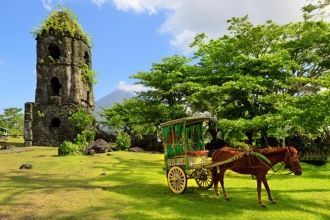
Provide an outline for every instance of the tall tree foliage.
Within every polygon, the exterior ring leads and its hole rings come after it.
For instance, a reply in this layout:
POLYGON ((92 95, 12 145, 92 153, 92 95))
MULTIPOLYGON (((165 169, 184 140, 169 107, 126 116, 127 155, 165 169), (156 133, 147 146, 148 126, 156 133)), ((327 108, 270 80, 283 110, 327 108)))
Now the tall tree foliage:
MULTIPOLYGON (((233 18, 229 20, 228 34, 216 39, 208 39, 205 34, 198 35, 191 46, 198 49, 191 59, 181 56, 174 56, 163 59, 161 63, 154 63, 150 71, 138 73, 132 76, 150 90, 141 93, 133 100, 126 101, 123 105, 116 105, 111 109, 104 111, 110 126, 120 125, 124 129, 128 126, 130 130, 138 131, 134 127, 151 124, 153 128, 166 119, 173 119, 183 116, 187 113, 208 111, 217 119, 218 133, 219 137, 235 145, 242 144, 242 141, 248 139, 249 143, 256 139, 260 140, 260 145, 267 146, 270 135, 285 144, 285 137, 296 134, 306 136, 311 139, 322 136, 327 137, 329 142, 329 125, 330 112, 326 109, 330 102, 329 94, 330 78, 330 24, 325 21, 309 20, 283 25, 279 25, 271 21, 258 25, 251 24, 247 16, 242 18, 233 18)), ((322 10, 329 5, 314 6, 322 10)), ((304 9, 306 13, 311 13, 315 10, 304 9)))
POLYGON ((23 123, 24 119, 23 115, 22 110, 21 108, 13 107, 4 109, 3 114, 0 114, 0 126, 9 129, 9 133, 15 135, 22 135, 23 133, 23 123))
MULTIPOLYGON (((204 85, 190 97, 191 104, 197 109, 212 111, 218 119, 218 124, 222 131, 222 138, 232 140, 246 139, 245 134, 251 141, 255 133, 261 134, 261 141, 265 141, 264 145, 267 145, 267 138, 269 134, 281 139, 295 132, 309 132, 308 124, 295 120, 287 120, 288 111, 291 110, 291 116, 297 116, 300 111, 312 110, 315 108, 307 108, 305 100, 317 100, 323 97, 323 92, 327 87, 329 64, 329 23, 319 21, 294 23, 282 26, 269 21, 262 25, 254 25, 249 21, 247 16, 243 18, 232 18, 229 22, 229 34, 214 40, 207 40, 204 34, 197 36, 193 45, 198 47, 196 56, 200 61, 198 65, 200 69, 200 82, 204 85), (305 105, 298 105, 304 101, 305 105)), ((313 121, 313 118, 309 118, 305 115, 304 121, 313 121)))

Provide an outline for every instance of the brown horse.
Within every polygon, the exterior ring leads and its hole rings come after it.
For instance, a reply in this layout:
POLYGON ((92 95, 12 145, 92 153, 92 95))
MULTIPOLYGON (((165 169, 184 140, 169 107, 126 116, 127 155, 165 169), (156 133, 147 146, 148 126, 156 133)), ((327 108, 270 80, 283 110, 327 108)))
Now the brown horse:
POLYGON ((287 168, 292 171, 296 175, 301 175, 302 173, 301 167, 298 158, 298 154, 297 150, 293 147, 276 147, 256 150, 255 148, 253 151, 258 152, 268 158, 269 162, 257 156, 249 151, 245 151, 227 147, 223 147, 213 153, 212 157, 212 161, 215 166, 212 168, 212 172, 214 184, 214 189, 216 194, 219 195, 218 186, 218 182, 220 181, 223 191, 225 199, 228 200, 229 198, 225 190, 224 185, 224 175, 227 169, 230 169, 238 173, 243 174, 250 174, 256 177, 257 183, 258 200, 260 205, 265 208, 265 204, 261 200, 261 182, 263 183, 266 190, 267 190, 268 198, 271 203, 275 203, 271 195, 266 176, 268 171, 275 165, 280 162, 284 162, 287 168), (226 164, 222 164, 223 161, 226 164))

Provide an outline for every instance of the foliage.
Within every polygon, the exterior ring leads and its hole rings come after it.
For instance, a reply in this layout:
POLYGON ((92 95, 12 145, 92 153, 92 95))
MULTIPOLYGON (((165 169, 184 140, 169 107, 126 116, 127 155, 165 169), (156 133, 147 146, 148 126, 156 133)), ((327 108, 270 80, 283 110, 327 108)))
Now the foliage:
POLYGON ((36 113, 39 118, 44 118, 45 117, 45 113, 39 110, 38 109, 37 113, 36 113))
MULTIPOLYGON (((296 132, 318 132, 317 126, 326 126, 323 120, 318 120, 318 125, 312 128, 308 125, 316 119, 308 116, 315 115, 318 110, 313 106, 321 97, 320 93, 322 89, 329 88, 326 82, 329 66, 329 47, 324 45, 329 37, 329 23, 319 21, 315 22, 295 23, 281 26, 269 21, 261 25, 254 25, 249 21, 247 16, 243 18, 232 18, 229 22, 230 35, 226 35, 217 39, 208 40, 205 35, 197 36, 193 46, 197 47, 196 58, 201 61, 197 65, 199 74, 196 79, 199 85, 197 91, 188 98, 192 107, 198 110, 206 110, 211 112, 219 119, 218 124, 222 138, 232 143, 248 138, 251 144, 257 133, 261 135, 260 139, 267 142, 268 136, 274 136, 279 139, 283 139, 296 132), (304 111, 304 118, 298 115, 304 111), (311 111, 307 116, 306 109, 311 111)), ((319 115, 324 109, 319 107, 319 115)), ((328 103, 325 99, 320 105, 328 103)))
POLYGON ((121 150, 128 150, 126 149, 130 148, 131 144, 131 138, 129 134, 128 136, 128 134, 124 132, 120 132, 117 136, 115 141, 116 147, 116 149, 121 150))
POLYGON ((77 155, 82 153, 88 145, 90 142, 94 141, 95 135, 94 120, 95 122, 94 116, 85 109, 84 108, 80 108, 73 111, 71 112, 68 118, 70 123, 72 123, 75 127, 77 129, 82 132, 79 134, 77 134, 77 136, 74 141, 75 142, 66 141, 61 144, 59 148, 58 153, 60 155, 77 155))
POLYGON ((80 134, 78 134, 75 140, 75 143, 83 148, 83 149, 88 146, 88 144, 92 142, 93 141, 94 141, 95 136, 95 132, 87 130, 84 131, 80 134))
POLYGON ((80 135, 79 133, 74 141, 75 142, 65 141, 60 145, 58 150, 58 154, 62 156, 69 155, 78 155, 82 153, 88 145, 90 143, 93 141, 94 141, 95 136, 95 132, 87 130, 84 130, 80 135))
POLYGON ((134 98, 127 100, 125 100, 123 104, 116 103, 110 108, 103 111, 102 115, 105 120, 103 123, 114 130, 120 132, 122 131, 132 136, 140 134, 143 135, 151 134, 156 135, 157 130, 160 123, 169 120, 173 117, 180 117, 185 116, 183 107, 176 105, 170 108, 164 104, 154 101, 145 100, 138 98, 134 98))
POLYGON ((73 125, 78 129, 83 131, 84 130, 93 130, 94 122, 95 121, 94 116, 90 113, 84 108, 80 108, 73 111, 71 111, 69 116, 68 118, 69 122, 73 125))
POLYGON ((82 146, 84 145, 80 145, 69 141, 65 141, 59 146, 58 151, 58 155, 63 155, 61 156, 68 155, 77 155, 81 154, 81 153, 83 149, 82 146))
POLYGON ((190 76, 190 70, 189 61, 191 60, 183 56, 176 56, 169 57, 162 59, 162 62, 153 64, 151 70, 147 72, 139 72, 131 77, 139 80, 138 83, 150 89, 139 93, 139 97, 143 100, 147 100, 156 102, 161 103, 170 107, 170 108, 177 105, 181 105, 185 103, 187 94, 191 91, 175 88, 179 85, 185 82, 190 76))
POLYGON ((3 127, 9 129, 9 134, 14 135, 21 135, 23 134, 24 118, 21 108, 13 107, 4 109, 3 114, 0 114, 0 127, 3 127))
POLYGON ((42 23, 40 27, 36 28, 32 31, 35 37, 41 36, 45 30, 48 34, 51 29, 55 31, 57 33, 63 35, 67 35, 71 37, 77 38, 81 38, 83 40, 89 45, 91 45, 91 37, 85 32, 83 30, 81 26, 78 22, 77 16, 69 9, 61 6, 59 6, 58 9, 54 9, 50 14, 42 23))
POLYGON ((305 20, 308 20, 318 18, 324 19, 330 16, 330 11, 329 13, 330 7, 330 0, 311 0, 308 2, 312 2, 302 8, 303 13, 304 11, 304 16, 305 20))
MULTIPOLYGON (((197 35, 191 46, 197 50, 192 58, 177 55, 165 58, 160 63, 154 63, 150 71, 140 72, 132 76, 148 89, 132 100, 128 100, 123 104, 114 106, 104 111, 107 125, 112 128, 124 131, 131 135, 141 134, 146 131, 156 131, 160 122, 207 111, 217 119, 217 131, 213 132, 212 139, 219 138, 233 145, 240 146, 254 145, 269 146, 271 139, 276 139, 278 144, 284 145, 288 137, 296 135, 307 137, 311 141, 317 138, 325 139, 330 146, 329 117, 329 111, 325 108, 329 107, 330 71, 330 23, 322 20, 309 20, 281 25, 268 21, 263 24, 253 25, 247 16, 242 18, 231 18, 229 22, 228 34, 215 39, 210 39, 204 34, 197 35)), ((329 5, 327 0, 319 0, 326 5, 316 5, 315 8, 324 9, 329 5)))
POLYGON ((82 64, 82 81, 86 84, 90 85, 95 84, 97 83, 96 76, 96 72, 90 69, 88 65, 86 64, 82 64))

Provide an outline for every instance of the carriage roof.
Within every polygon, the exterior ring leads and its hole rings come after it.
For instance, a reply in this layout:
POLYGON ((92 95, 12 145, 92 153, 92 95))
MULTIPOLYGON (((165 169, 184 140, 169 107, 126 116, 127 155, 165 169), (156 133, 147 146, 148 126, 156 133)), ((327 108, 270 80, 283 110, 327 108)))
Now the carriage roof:
POLYGON ((193 124, 205 121, 211 120, 213 118, 207 117, 185 117, 187 118, 182 118, 169 121, 166 122, 159 125, 163 128, 164 127, 165 127, 173 125, 181 124, 190 125, 188 124, 193 124))

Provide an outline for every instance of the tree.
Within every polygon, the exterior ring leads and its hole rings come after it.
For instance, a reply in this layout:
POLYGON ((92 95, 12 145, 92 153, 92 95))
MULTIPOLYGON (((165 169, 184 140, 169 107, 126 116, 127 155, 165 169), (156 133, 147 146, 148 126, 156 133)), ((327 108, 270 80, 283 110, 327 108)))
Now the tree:
POLYGON ((125 100, 123 104, 116 103, 110 108, 103 111, 102 115, 105 121, 101 122, 106 125, 115 131, 124 132, 132 136, 143 135, 157 135, 158 127, 160 123, 170 120, 173 115, 178 118, 186 116, 182 107, 174 106, 170 108, 166 105, 156 102, 149 100, 144 100, 138 97, 130 99, 125 100))
MULTIPOLYGON (((159 63, 154 63, 150 71, 146 72, 140 72, 132 76, 132 78, 139 79, 138 83, 143 85, 149 89, 148 91, 138 93, 138 97, 143 100, 152 102, 154 104, 162 104, 167 106, 170 108, 178 109, 180 105, 184 108, 187 107, 185 104, 187 100, 187 95, 190 94, 188 89, 184 89, 178 86, 190 79, 190 70, 191 66, 189 64, 190 59, 187 58, 187 57, 175 55, 175 56, 165 58, 159 63)), ((170 118, 176 118, 176 111, 174 111, 170 118)))
POLYGON ((319 18, 323 19, 330 16, 330 12, 329 14, 330 8, 330 0, 310 0, 311 3, 303 7, 302 10, 304 12, 304 16, 305 20, 315 19, 319 18))
POLYGON ((8 128, 10 134, 18 135, 22 135, 23 133, 23 127, 24 119, 23 115, 22 110, 21 108, 13 107, 9 108, 4 109, 4 113, 0 115, 0 126, 3 127, 8 128))
MULTIPOLYGON (((191 113, 209 111, 217 120, 218 132, 212 132, 214 138, 218 137, 234 145, 244 145, 243 141, 247 139, 249 144, 254 140, 259 140, 261 146, 268 146, 272 136, 284 144, 287 137, 297 134, 306 136, 314 139, 321 136, 329 138, 329 114, 325 106, 329 106, 330 58, 330 24, 324 21, 310 20, 283 25, 279 25, 271 21, 258 25, 251 24, 247 16, 242 18, 233 18, 229 20, 229 34, 222 36, 217 39, 208 39, 205 34, 198 35, 191 46, 197 49, 193 58, 178 56, 164 58, 161 63, 154 63, 150 71, 137 73, 133 77, 150 90, 141 93, 132 101, 128 101, 123 105, 118 105, 108 111, 108 121, 112 121, 110 126, 120 125, 129 132, 139 133, 137 127, 147 128, 156 127, 164 119, 174 119, 191 113)), ((327 0, 322 1, 328 4, 316 6, 323 10, 329 5, 327 0)))
POLYGON ((262 145, 268 145, 268 135, 273 136, 279 139, 285 139, 288 135, 298 131, 308 132, 308 123, 303 123, 298 120, 287 120, 288 110, 293 110, 289 115, 298 117, 299 111, 304 111, 301 106, 295 105, 301 102, 305 103, 304 109, 317 110, 306 106, 308 102, 302 102, 306 99, 316 101, 322 97, 316 95, 323 89, 328 88, 327 84, 329 65, 329 23, 319 21, 294 23, 282 26, 269 21, 261 25, 254 25, 249 21, 247 16, 243 18, 232 18, 229 22, 230 35, 226 35, 217 39, 208 40, 205 35, 197 36, 192 46, 197 47, 196 58, 200 61, 197 66, 199 70, 197 91, 190 96, 188 100, 196 110, 212 112, 218 119, 218 126, 223 139, 233 142, 248 138, 250 144, 255 134, 260 133, 262 145))

